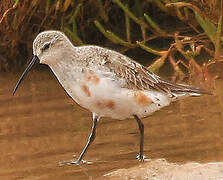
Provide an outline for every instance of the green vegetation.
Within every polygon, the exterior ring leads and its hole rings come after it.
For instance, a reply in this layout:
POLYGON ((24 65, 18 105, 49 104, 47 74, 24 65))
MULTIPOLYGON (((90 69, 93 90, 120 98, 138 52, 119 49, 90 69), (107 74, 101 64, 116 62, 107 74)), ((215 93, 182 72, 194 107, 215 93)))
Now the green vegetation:
MULTIPOLYGON (((210 79, 208 73, 209 66, 221 62, 222 26, 222 0, 208 0, 204 1, 200 0, 193 1, 187 0, 182 1, 176 0, 106 0, 49 0, 45 1, 37 0, 10 0, 1 0, 0 3, 0 70, 5 71, 24 65, 32 53, 32 42, 36 35, 43 30, 54 29, 63 31, 72 41, 74 45, 93 44, 105 47, 111 47, 129 55, 128 53, 143 51, 147 52, 147 57, 144 56, 145 64, 150 64, 149 69, 156 72, 168 62, 173 68, 174 78, 182 79, 188 74, 196 74, 206 80, 210 79)), ((137 57, 130 56, 137 60, 137 57)))

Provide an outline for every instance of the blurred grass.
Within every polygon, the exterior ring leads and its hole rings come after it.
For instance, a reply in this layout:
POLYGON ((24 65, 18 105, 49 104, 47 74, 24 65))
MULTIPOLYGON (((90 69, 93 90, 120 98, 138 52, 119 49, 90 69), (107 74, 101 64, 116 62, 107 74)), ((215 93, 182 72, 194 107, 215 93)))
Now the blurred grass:
POLYGON ((151 64, 149 68, 153 71, 157 71, 167 64, 171 65, 176 79, 181 79, 190 74, 195 74, 201 77, 207 76, 209 63, 221 62, 222 52, 222 0, 208 0, 204 1, 200 0, 193 1, 187 0, 183 1, 141 0, 57 0, 1 0, 0 5, 0 71, 5 71, 14 70, 25 65, 28 59, 32 54, 32 42, 38 33, 44 30, 53 29, 63 31, 72 41, 74 45, 93 44, 112 48, 128 55, 135 54, 132 58, 137 59, 141 51, 145 51, 144 64, 151 64), (201 54, 205 58, 200 58, 201 54))

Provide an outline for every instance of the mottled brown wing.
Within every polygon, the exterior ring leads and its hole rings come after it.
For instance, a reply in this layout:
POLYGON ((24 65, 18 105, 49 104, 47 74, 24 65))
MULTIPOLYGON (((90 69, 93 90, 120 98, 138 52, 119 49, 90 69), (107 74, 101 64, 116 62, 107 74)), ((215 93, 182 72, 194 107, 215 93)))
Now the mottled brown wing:
POLYGON ((168 93, 170 92, 168 88, 162 85, 164 84, 160 83, 159 78, 158 76, 151 72, 145 67, 134 61, 130 59, 124 58, 120 56, 119 58, 112 61, 107 60, 105 64, 103 65, 110 69, 110 71, 115 73, 118 78, 124 78, 126 82, 126 86, 125 87, 130 89, 137 90, 147 90, 151 89, 154 90, 168 93))
POLYGON ((200 88, 187 85, 177 84, 163 79, 151 72, 144 66, 134 61, 129 58, 120 56, 113 61, 112 62, 108 60, 104 65, 110 69, 110 71, 115 73, 117 77, 126 79, 126 87, 130 89, 139 90, 155 90, 157 91, 166 93, 171 94, 174 96, 177 94, 187 93, 204 94, 211 94, 211 93, 205 90, 200 88))

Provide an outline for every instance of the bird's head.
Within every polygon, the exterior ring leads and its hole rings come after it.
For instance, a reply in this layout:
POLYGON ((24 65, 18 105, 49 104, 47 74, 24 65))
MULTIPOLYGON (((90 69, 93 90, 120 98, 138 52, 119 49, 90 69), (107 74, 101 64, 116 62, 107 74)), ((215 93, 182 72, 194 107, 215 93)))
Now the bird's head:
POLYGON ((31 61, 27 67, 22 74, 15 87, 13 93, 14 94, 27 73, 28 73, 33 66, 33 65, 41 63, 41 64, 45 64, 50 65, 55 63, 63 59, 64 53, 66 53, 66 49, 72 48, 73 46, 72 44, 66 36, 62 32, 58 31, 45 31, 38 34, 33 43, 33 57, 31 61))

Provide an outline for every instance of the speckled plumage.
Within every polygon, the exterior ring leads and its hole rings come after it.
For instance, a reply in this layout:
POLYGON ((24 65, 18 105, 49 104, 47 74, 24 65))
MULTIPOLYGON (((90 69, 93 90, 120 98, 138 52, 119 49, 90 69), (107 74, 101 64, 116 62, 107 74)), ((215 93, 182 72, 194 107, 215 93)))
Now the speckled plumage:
POLYGON ((131 118, 133 114, 143 117, 147 116, 164 106, 169 105, 171 101, 176 100, 178 97, 194 95, 198 95, 205 92, 205 91, 199 88, 173 83, 163 79, 151 72, 145 67, 133 60, 117 52, 97 46, 85 46, 75 47, 64 34, 58 31, 46 31, 39 34, 34 41, 33 48, 34 55, 38 56, 40 60, 40 63, 48 64, 51 68, 60 82, 67 92, 77 103, 93 112, 94 112, 100 116, 107 116, 120 119, 131 118), (100 83, 96 85, 86 82, 84 86, 86 88, 76 87, 84 83, 84 72, 90 70, 100 79, 104 80, 101 82, 107 83, 109 87, 105 89, 106 85, 100 86, 100 83), (113 101, 114 104, 120 104, 116 110, 120 112, 115 112, 115 105, 113 109, 103 108, 95 108, 94 101, 101 99, 104 101, 113 101), (127 102, 135 99, 135 92, 140 91, 144 97, 150 99, 150 103, 144 106, 140 106, 140 102, 138 100, 138 106, 127 102), (106 92, 114 93, 113 91, 118 94, 122 94, 121 92, 127 91, 122 96, 126 96, 128 95, 133 97, 126 98, 120 97, 117 95, 113 97, 106 92), (46 43, 50 43, 50 48, 46 52, 42 51, 43 48, 46 43), (127 108, 130 112, 123 113, 120 108, 125 110, 127 108), (88 91, 87 95, 82 93, 83 89, 88 91), (136 110, 125 106, 133 105, 136 110), (117 102, 119 98, 120 101, 127 101, 123 103, 117 102), (108 110, 111 113, 103 113, 108 110), (101 95, 107 96, 102 99, 101 95), (96 91, 101 91, 98 95, 96 91), (85 98, 89 100, 81 100, 85 98), (115 87, 117 91, 114 90, 115 87))
POLYGON ((118 119, 135 118, 139 126, 140 134, 140 148, 139 159, 143 159, 143 137, 144 131, 143 124, 140 119, 141 117, 145 117, 176 100, 180 97, 195 96, 199 96, 200 94, 207 93, 205 90, 195 87, 173 83, 163 79, 151 72, 144 66, 131 59, 126 56, 114 51, 104 48, 96 46, 85 46, 75 47, 64 34, 58 31, 46 31, 39 34, 34 41, 33 46, 33 51, 34 57, 30 64, 24 72, 18 82, 14 91, 15 92, 23 78, 37 60, 41 63, 46 64, 50 67, 65 90, 78 104, 87 109, 93 113, 93 124, 92 131, 87 144, 77 161, 74 162, 79 164, 88 147, 93 140, 95 135, 96 123, 99 118, 104 116, 118 119))

